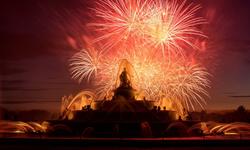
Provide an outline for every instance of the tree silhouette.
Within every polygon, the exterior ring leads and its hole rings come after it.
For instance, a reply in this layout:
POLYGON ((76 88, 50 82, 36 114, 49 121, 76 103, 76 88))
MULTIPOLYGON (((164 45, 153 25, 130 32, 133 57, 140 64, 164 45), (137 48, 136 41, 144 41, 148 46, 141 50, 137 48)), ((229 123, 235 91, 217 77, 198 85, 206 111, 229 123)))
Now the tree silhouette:
POLYGON ((241 105, 237 108, 236 112, 240 114, 247 112, 246 111, 245 107, 242 105, 241 105))

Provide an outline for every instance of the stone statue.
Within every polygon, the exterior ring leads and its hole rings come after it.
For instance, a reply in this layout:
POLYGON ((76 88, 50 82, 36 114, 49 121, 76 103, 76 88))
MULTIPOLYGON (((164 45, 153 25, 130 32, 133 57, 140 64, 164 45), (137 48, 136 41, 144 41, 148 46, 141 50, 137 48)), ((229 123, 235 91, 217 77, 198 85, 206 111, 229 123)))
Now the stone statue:
POLYGON ((128 78, 126 68, 124 68, 120 76, 120 86, 123 87, 130 87, 130 82, 128 78))
POLYGON ((120 79, 120 84, 118 88, 116 89, 115 90, 113 99, 115 99, 119 96, 121 96, 128 100, 134 100, 134 90, 131 85, 130 83, 126 69, 125 67, 119 77, 120 79))

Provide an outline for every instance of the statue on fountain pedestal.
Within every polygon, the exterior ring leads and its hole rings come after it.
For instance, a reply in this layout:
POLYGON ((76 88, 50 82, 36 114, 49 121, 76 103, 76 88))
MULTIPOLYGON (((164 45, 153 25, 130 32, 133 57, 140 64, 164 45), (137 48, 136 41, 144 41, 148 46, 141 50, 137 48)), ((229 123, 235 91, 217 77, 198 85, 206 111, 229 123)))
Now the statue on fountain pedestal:
POLYGON ((124 68, 120 76, 120 87, 131 87, 130 82, 128 78, 126 68, 124 68))
POLYGON ((125 67, 122 72, 119 77, 120 77, 120 84, 118 88, 116 89, 115 90, 113 99, 118 98, 116 97, 121 96, 128 100, 134 100, 134 90, 131 85, 131 83, 128 77, 128 75, 125 67))

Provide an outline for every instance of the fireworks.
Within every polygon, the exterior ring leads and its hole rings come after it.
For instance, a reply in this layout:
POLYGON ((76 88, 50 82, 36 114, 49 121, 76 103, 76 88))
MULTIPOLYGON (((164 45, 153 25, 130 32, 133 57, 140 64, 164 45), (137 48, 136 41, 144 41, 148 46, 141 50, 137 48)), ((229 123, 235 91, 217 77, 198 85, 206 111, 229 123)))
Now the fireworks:
POLYGON ((103 1, 97 2, 97 6, 94 10, 96 14, 96 15, 101 21, 102 22, 98 22, 92 23, 89 25, 95 27, 98 31, 102 31, 101 34, 104 34, 103 35, 96 38, 95 42, 97 42, 105 40, 104 49, 108 49, 121 42, 122 41, 127 40, 136 36, 142 34, 145 25, 144 20, 150 16, 151 10, 152 1, 150 0, 144 0, 146 1, 138 0, 133 1, 131 0, 106 0, 108 1, 103 1), (114 41, 109 40, 114 38, 114 41))
POLYGON ((125 44, 131 44, 150 45, 152 48, 161 50, 164 56, 167 49, 168 55, 171 55, 168 53, 182 53, 184 47, 189 46, 192 48, 196 48, 193 40, 194 36, 199 37, 206 37, 197 27, 205 23, 204 19, 200 17, 196 17, 196 12, 200 9, 200 5, 186 4, 185 0, 182 2, 175 0, 171 1, 149 0, 141 1, 143 0, 108 0, 97 3, 97 7, 94 9, 97 17, 99 17, 100 22, 91 23, 90 26, 95 27, 97 31, 101 32, 101 35, 96 38, 95 42, 104 41, 104 48, 109 49, 118 44, 126 41, 130 41, 125 44))
POLYGON ((182 114, 184 109, 193 110, 197 107, 202 107, 206 102, 204 98, 208 96, 206 89, 210 86, 208 78, 210 75, 202 64, 192 61, 195 57, 189 58, 185 50, 192 51, 196 49, 196 43, 197 39, 206 37, 198 27, 204 24, 205 20, 201 17, 197 17, 196 13, 200 9, 200 5, 187 4, 186 0, 181 2, 177 0, 169 0, 165 1, 157 0, 108 0, 97 2, 94 10, 97 21, 89 23, 89 27, 94 28, 96 37, 92 42, 92 48, 88 49, 84 49, 73 55, 70 61, 70 70, 72 77, 80 82, 84 80, 92 81, 97 89, 96 94, 99 99, 111 99, 114 90, 117 86, 119 82, 117 78, 121 73, 119 69, 122 64, 128 66, 130 78, 133 88, 137 90, 136 95, 136 99, 140 99, 144 98, 155 101, 157 105, 166 106, 168 101, 168 106, 182 114), (96 45, 103 45, 101 52, 95 49, 96 45))
MULTIPOLYGON (((120 60, 124 60, 126 57, 128 61, 132 65, 130 73, 132 78, 131 78, 134 88, 137 89, 137 97, 145 97, 150 100, 159 101, 166 98, 175 101, 177 100, 181 102, 182 106, 184 106, 189 110, 193 110, 196 108, 193 106, 199 106, 203 108, 203 105, 205 102, 202 96, 203 95, 207 96, 208 94, 205 89, 209 86, 209 81, 207 78, 209 75, 206 70, 206 69, 197 64, 185 64, 187 63, 184 59, 172 61, 171 66, 168 66, 168 64, 156 59, 149 54, 142 53, 138 50, 139 51, 134 50, 133 53, 124 53, 113 56, 112 61, 109 56, 105 59, 99 59, 91 57, 85 57, 86 52, 81 51, 77 54, 82 54, 83 60, 78 59, 79 62, 75 62, 72 64, 78 64, 82 67, 74 67, 80 69, 74 71, 84 74, 86 79, 90 76, 94 77, 95 84, 98 88, 97 92, 99 96, 99 99, 103 99, 105 97, 111 99, 113 90, 117 87, 117 74, 119 74, 119 68, 120 60), (101 60, 97 63, 103 65, 97 65, 97 69, 95 64, 82 64, 81 62, 86 60, 87 58, 90 59, 86 62, 92 63, 90 62, 96 63, 90 60, 101 60), (81 68, 89 69, 87 73, 83 72, 81 68), (93 72, 92 70, 98 70, 97 72, 93 72)), ((79 55, 76 55, 71 59, 76 60, 74 57, 79 57, 79 55)), ((85 77, 83 76, 79 76, 80 79, 85 77)), ((97 54, 92 56, 97 57, 97 54)))
POLYGON ((86 78, 89 81, 92 75, 96 75, 97 73, 98 66, 100 65, 101 53, 98 52, 93 49, 89 51, 85 50, 83 50, 75 54, 70 60, 70 69, 72 77, 73 78, 75 79, 79 79, 79 82, 86 78))

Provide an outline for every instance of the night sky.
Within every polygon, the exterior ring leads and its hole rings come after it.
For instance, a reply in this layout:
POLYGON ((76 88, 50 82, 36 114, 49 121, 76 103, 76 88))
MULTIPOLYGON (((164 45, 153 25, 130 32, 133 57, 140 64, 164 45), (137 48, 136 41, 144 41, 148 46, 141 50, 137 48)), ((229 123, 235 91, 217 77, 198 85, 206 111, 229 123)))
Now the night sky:
MULTIPOLYGON (((10 109, 35 109, 58 110, 60 109, 61 96, 75 94, 82 90, 91 88, 86 83, 79 84, 75 81, 71 79, 68 69, 68 60, 79 48, 83 47, 85 43, 81 41, 83 35, 90 34, 84 27, 89 21, 92 16, 88 8, 95 5, 91 0, 22 0, 7 0, 1 1, 0 10, 0 89, 0 105, 10 109)), ((207 19, 209 23, 206 31, 209 37, 210 44, 207 50, 209 55, 206 57, 212 57, 209 61, 209 67, 213 75, 211 78, 211 89, 209 89, 211 97, 207 101, 208 103, 206 107, 208 110, 223 109, 234 109, 240 105, 243 105, 250 110, 250 6, 250 0, 193 0, 193 2, 201 4, 202 8, 200 12, 207 19)))

